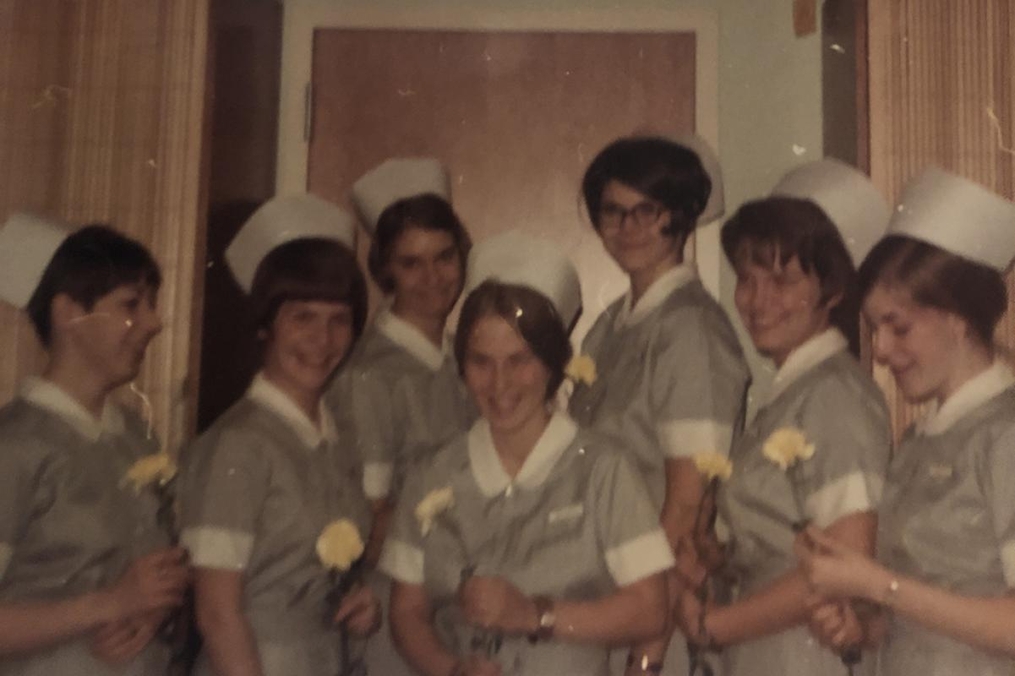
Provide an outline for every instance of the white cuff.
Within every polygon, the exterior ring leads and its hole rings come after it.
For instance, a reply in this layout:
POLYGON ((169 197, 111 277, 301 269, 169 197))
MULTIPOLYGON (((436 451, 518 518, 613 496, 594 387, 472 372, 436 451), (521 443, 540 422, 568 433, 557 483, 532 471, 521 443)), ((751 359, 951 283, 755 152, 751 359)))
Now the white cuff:
POLYGON ((253 550, 254 536, 245 532, 215 527, 202 526, 183 529, 180 540, 181 545, 189 551, 191 564, 199 567, 240 571, 246 568, 253 550))
POLYGON ((875 510, 880 502, 884 479, 875 475, 866 475, 859 470, 832 481, 806 498, 805 505, 806 514, 818 528, 825 528, 841 517, 851 514, 875 510))
POLYGON ((733 434, 732 426, 715 420, 701 419, 687 419, 659 423, 657 430, 658 439, 666 458, 690 458, 699 453, 706 452, 716 452, 723 456, 728 456, 733 434))
POLYGON ((607 566, 614 581, 619 586, 625 586, 659 572, 673 567, 675 563, 671 549, 661 528, 658 528, 605 551, 605 555, 607 566))
POLYGON ((3 579, 10 562, 13 556, 13 547, 7 543, 0 542, 0 580, 3 579))
POLYGON ((393 473, 393 463, 365 463, 363 471, 363 489, 366 497, 372 500, 376 500, 384 498, 389 495, 391 488, 393 473))
POLYGON ((1015 588, 1015 540, 1011 540, 1002 544, 1000 554, 1005 581, 1009 588, 1015 588))
POLYGON ((384 545, 378 566, 381 570, 397 581, 408 584, 422 585, 424 578, 424 551, 400 540, 389 538, 384 545))

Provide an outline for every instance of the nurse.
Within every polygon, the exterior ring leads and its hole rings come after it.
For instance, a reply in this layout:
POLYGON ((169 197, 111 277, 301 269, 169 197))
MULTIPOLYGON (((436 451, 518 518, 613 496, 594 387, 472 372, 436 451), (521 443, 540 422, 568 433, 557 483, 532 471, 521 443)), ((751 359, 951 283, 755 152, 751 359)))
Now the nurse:
POLYGON ((152 491, 136 489, 125 477, 134 463, 159 451, 146 423, 111 399, 112 392, 137 377, 149 342, 162 328, 155 306, 161 272, 149 252, 140 244, 107 227, 93 224, 71 234, 61 225, 22 213, 11 216, 0 231, 0 299, 26 311, 49 359, 41 376, 25 379, 15 400, 0 409, 0 674, 26 676, 152 676, 164 674, 169 661, 169 646, 155 637, 168 612, 181 604, 190 578, 183 549, 169 547, 169 535, 158 528, 158 502, 152 491))
MULTIPOLYGON (((1015 204, 966 179, 932 168, 907 184, 886 236, 873 250, 860 269, 864 314, 872 326, 874 358, 891 370, 898 388, 910 403, 928 403, 927 415, 905 432, 888 470, 877 540, 877 560, 846 548, 817 532, 809 532, 810 547, 798 547, 809 583, 822 596, 859 598, 879 605, 883 611, 865 627, 869 644, 881 640, 878 673, 893 676, 963 674, 999 676, 1015 669, 1015 555, 1015 498, 1010 485, 1015 472, 1015 379, 1007 365, 997 360, 992 336, 1008 300, 1002 275, 1015 255, 1015 204)), ((832 645, 854 639, 840 621, 832 621, 823 634, 832 645)))
POLYGON ((470 257, 468 291, 456 334, 455 351, 464 381, 482 415, 470 430, 440 451, 431 465, 408 480, 380 564, 395 580, 391 608, 393 634, 401 652, 419 673, 434 676, 492 674, 601 676, 608 673, 609 646, 656 637, 664 628, 666 609, 664 572, 674 561, 640 479, 623 456, 613 453, 610 442, 582 430, 552 404, 571 353, 567 332, 580 310, 580 291, 574 266, 547 243, 511 231, 477 245, 470 257))
MULTIPOLYGON (((690 532, 703 488, 692 457, 699 452, 726 453, 742 426, 749 371, 734 331, 724 311, 699 282, 694 264, 684 260, 684 245, 697 226, 720 217, 724 208, 720 172, 715 156, 702 139, 693 136, 680 144, 663 138, 633 137, 616 140, 599 153, 585 173, 581 190, 591 221, 607 252, 628 276, 631 289, 599 315, 581 349, 594 359, 598 376, 592 385, 576 385, 569 408, 576 421, 607 437, 614 448, 624 448, 649 487, 649 494, 672 547, 690 532)), ((629 674, 666 669, 667 675, 686 672, 684 642, 676 641, 662 664, 665 642, 636 649, 631 656, 629 674)))
POLYGON ((264 351, 262 370, 255 376, 245 396, 217 420, 187 451, 182 492, 182 538, 195 567, 196 620, 205 642, 195 670, 199 674, 262 676, 304 676, 339 673, 342 661, 337 623, 344 621, 348 632, 362 637, 376 627, 379 609, 368 587, 359 587, 348 593, 335 614, 327 600, 330 578, 318 555, 317 541, 328 524, 346 518, 364 538, 369 526, 369 512, 351 449, 340 446, 332 417, 320 401, 329 379, 361 331, 366 317, 366 286, 353 255, 354 224, 345 212, 313 196, 276 197, 260 208, 243 227, 226 251, 227 264, 248 296, 264 351))
POLYGON ((794 556, 794 524, 808 523, 845 547, 873 554, 878 509, 891 441, 889 418, 881 392, 848 348, 857 335, 856 265, 886 228, 890 211, 866 175, 836 160, 827 159, 802 165, 784 176, 768 198, 746 203, 722 228, 722 245, 736 273, 735 304, 754 346, 778 368, 769 393, 731 453, 732 475, 719 491, 719 512, 731 533, 731 553, 726 564, 738 583, 733 603, 702 608, 691 590, 682 595, 680 623, 690 640, 703 647, 724 647, 725 672, 731 676, 846 674, 847 669, 837 656, 822 649, 808 634, 808 587, 794 556), (793 453, 793 436, 800 448, 812 448, 791 468, 780 467, 771 456, 778 451, 793 453))
POLYGON ((364 226, 372 237, 369 259, 370 275, 390 300, 369 327, 329 392, 329 402, 342 430, 351 433, 363 463, 363 488, 374 509, 375 527, 372 536, 378 554, 390 513, 406 476, 418 465, 426 466, 438 448, 469 426, 476 415, 459 380, 446 335, 446 320, 461 293, 470 238, 449 202, 450 191, 447 173, 438 160, 427 158, 389 159, 356 181, 352 194, 364 226))

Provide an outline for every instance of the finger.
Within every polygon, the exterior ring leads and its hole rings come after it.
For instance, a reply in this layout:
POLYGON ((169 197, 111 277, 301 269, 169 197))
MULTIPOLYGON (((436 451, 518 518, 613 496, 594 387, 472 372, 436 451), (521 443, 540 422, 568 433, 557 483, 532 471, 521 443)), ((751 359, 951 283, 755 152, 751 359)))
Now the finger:
POLYGON ((816 553, 827 553, 835 555, 841 555, 852 550, 850 550, 835 539, 827 535, 820 529, 813 525, 809 525, 804 532, 812 543, 811 549, 816 553))
POLYGON ((355 615, 363 610, 373 605, 373 597, 369 589, 361 588, 345 596, 340 604, 334 619, 335 623, 340 623, 355 615))

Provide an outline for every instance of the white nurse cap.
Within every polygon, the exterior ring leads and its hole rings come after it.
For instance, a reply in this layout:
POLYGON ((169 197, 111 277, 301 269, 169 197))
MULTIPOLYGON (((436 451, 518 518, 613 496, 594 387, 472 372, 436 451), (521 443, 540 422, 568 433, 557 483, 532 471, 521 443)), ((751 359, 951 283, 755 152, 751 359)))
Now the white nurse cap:
POLYGON ((772 194, 809 200, 819 206, 838 229, 855 266, 859 265, 877 241, 883 236, 891 214, 888 205, 866 174, 853 167, 838 160, 827 158, 799 165, 786 174, 772 190, 772 194))
POLYGON ((332 239, 355 251, 355 222, 350 214, 329 202, 309 194, 275 197, 262 205, 244 224, 225 251, 225 259, 240 287, 246 292, 250 292, 257 267, 269 252, 280 245, 293 240, 307 238, 332 239))
POLYGON ((447 200, 450 200, 450 184, 448 175, 443 165, 438 160, 431 158, 395 158, 387 160, 362 176, 352 187, 352 196, 366 230, 373 236, 379 218, 385 209, 398 200, 426 193, 433 193, 447 200))
POLYGON ((707 141, 698 134, 688 134, 675 138, 675 142, 694 151, 698 156, 711 182, 711 190, 708 201, 702 213, 698 218, 698 224, 703 225, 720 218, 725 212, 724 188, 722 175, 718 157, 707 141))
POLYGON ((1015 204, 977 183, 931 166, 906 185, 899 204, 888 227, 888 234, 908 236, 932 244, 957 255, 1002 271, 1008 267, 1015 255, 1015 204))
POLYGON ((514 230, 510 230, 489 238, 475 245, 470 252, 464 292, 466 296, 486 280, 490 280, 529 287, 539 292, 551 301, 567 328, 573 325, 581 308, 581 292, 577 270, 569 258, 560 252, 554 243, 514 230))
POLYGON ((71 231, 68 225, 27 213, 15 213, 10 216, 0 229, 0 298, 18 308, 26 307, 56 251, 71 231))

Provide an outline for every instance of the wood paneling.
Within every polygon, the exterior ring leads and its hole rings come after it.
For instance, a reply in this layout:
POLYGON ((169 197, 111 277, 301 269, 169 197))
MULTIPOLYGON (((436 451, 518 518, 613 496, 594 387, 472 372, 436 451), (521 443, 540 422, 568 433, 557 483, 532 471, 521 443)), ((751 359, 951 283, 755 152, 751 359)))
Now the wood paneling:
MULTIPOLYGON (((194 270, 203 258, 204 226, 203 190, 208 16, 208 0, 4 0, 0 5, 0 162, 7 179, 0 182, 0 213, 26 208, 76 223, 107 222, 147 245, 162 265, 164 281, 159 301, 167 328, 152 345, 136 389, 148 393, 155 429, 173 449, 193 425, 195 396, 187 375, 194 372, 199 325, 193 320, 200 309, 201 283, 194 270)), ((0 312, 0 397, 7 399, 24 376, 38 370, 44 358, 22 315, 5 307, 0 312)))
MULTIPOLYGON (((1015 195, 1015 49, 1015 7, 1010 0, 880 0, 869 3, 871 178, 893 200, 897 199, 905 182, 931 163, 978 181, 1010 199, 1015 195)), ((897 430, 905 428, 919 411, 907 405, 888 373, 879 367, 874 373, 888 395, 897 430)), ((1006 350, 1015 345, 1015 318, 1010 310, 998 328, 997 340, 1006 350)), ((1009 274, 1009 297, 1015 296, 1015 287, 1009 274)))

